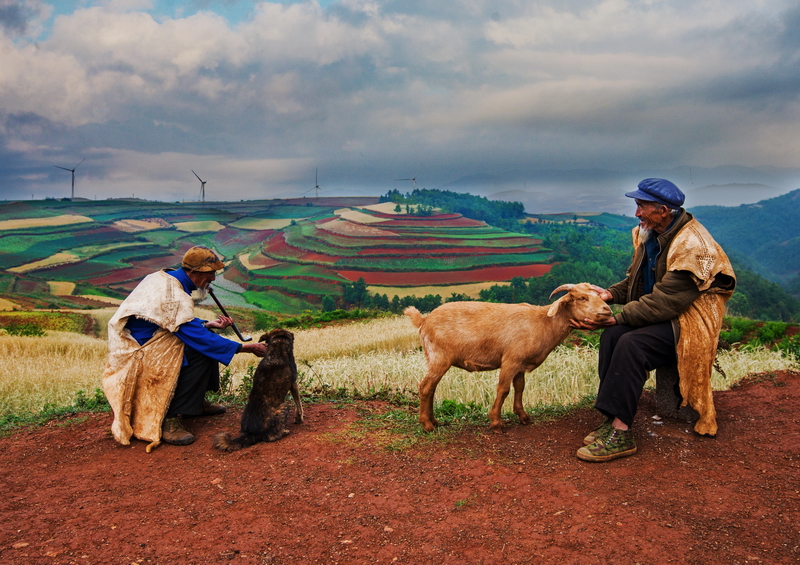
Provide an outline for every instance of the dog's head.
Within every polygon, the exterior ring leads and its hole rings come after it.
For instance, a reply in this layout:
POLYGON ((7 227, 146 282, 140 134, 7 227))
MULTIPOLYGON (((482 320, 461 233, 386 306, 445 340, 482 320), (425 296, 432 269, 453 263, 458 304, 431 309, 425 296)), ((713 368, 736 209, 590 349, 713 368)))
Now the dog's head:
POLYGON ((294 334, 286 329, 277 328, 279 329, 274 329, 269 332, 265 333, 260 336, 259 341, 264 343, 269 346, 281 342, 286 343, 290 346, 293 346, 294 334))

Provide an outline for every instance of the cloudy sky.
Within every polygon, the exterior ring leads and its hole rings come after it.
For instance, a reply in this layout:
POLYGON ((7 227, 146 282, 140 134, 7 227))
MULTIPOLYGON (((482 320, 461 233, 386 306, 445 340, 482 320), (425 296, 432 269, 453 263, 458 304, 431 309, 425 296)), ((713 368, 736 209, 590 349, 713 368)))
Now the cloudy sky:
POLYGON ((680 185, 737 181, 714 177, 713 171, 761 171, 775 182, 762 181, 783 191, 800 187, 800 9, 798 0, 353 0, 265 2, 241 0, 0 0, 0 200, 70 196, 70 173, 55 167, 77 167, 75 196, 91 198, 130 196, 163 200, 197 200, 200 186, 192 170, 205 180, 208 201, 313 195, 317 168, 321 194, 382 194, 391 189, 411 190, 414 176, 418 187, 443 188, 485 184, 487 190, 558 192, 547 180, 566 176, 590 192, 592 175, 613 180, 673 174, 680 185))

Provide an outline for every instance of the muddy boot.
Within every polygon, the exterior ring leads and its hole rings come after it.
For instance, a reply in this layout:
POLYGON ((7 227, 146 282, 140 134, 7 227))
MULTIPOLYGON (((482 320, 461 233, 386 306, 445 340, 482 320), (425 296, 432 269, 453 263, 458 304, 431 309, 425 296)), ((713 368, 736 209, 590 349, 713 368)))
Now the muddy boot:
POLYGON ((195 441, 195 437, 183 427, 180 417, 172 417, 164 420, 162 426, 161 441, 174 445, 189 445, 195 441))
POLYGON ((220 414, 225 413, 227 409, 226 406, 219 404, 215 404, 208 401, 204 401, 203 405, 203 409, 202 416, 207 416, 220 414))

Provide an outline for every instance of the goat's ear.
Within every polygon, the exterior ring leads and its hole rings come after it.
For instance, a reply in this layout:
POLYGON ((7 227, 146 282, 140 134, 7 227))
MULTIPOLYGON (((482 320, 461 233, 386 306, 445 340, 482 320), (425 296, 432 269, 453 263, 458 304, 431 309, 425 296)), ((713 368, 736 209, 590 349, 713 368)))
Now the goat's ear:
POLYGON ((547 317, 554 317, 562 306, 571 300, 571 294, 566 294, 551 305, 547 313, 547 317))

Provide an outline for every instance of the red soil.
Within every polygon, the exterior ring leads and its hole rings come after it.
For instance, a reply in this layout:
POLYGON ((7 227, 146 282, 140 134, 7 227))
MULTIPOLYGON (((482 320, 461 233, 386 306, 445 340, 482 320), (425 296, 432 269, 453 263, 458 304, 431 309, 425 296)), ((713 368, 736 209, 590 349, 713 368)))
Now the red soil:
MULTIPOLYGON (((390 247, 374 248, 367 248, 359 250, 358 255, 365 255, 410 256, 433 255, 450 255, 454 256, 465 255, 496 255, 501 253, 505 256, 512 250, 477 246, 471 247, 467 247, 449 246, 440 248, 406 247, 388 248, 390 247)), ((527 247, 513 248, 513 253, 535 253, 541 251, 541 247, 527 247)))
POLYGON ((187 447, 164 445, 146 455, 143 441, 120 447, 108 436, 109 414, 81 416, 5 436, 0 443, 0 562, 12 564, 197 564, 229 562, 247 564, 522 564, 673 563, 678 565, 793 564, 800 562, 800 374, 783 373, 715 395, 720 431, 715 439, 696 437, 684 421, 656 419, 652 394, 645 393, 634 425, 639 451, 635 456, 603 464, 581 462, 574 456, 582 438, 600 419, 588 408, 552 421, 523 427, 512 421, 501 435, 482 427, 470 428, 448 440, 420 441, 410 448, 386 449, 387 441, 409 437, 356 423, 360 414, 385 411, 384 404, 307 404, 305 424, 291 426, 292 433, 278 443, 262 444, 231 454, 220 454, 209 446, 213 433, 237 430, 240 411, 186 422, 199 440, 187 447))

